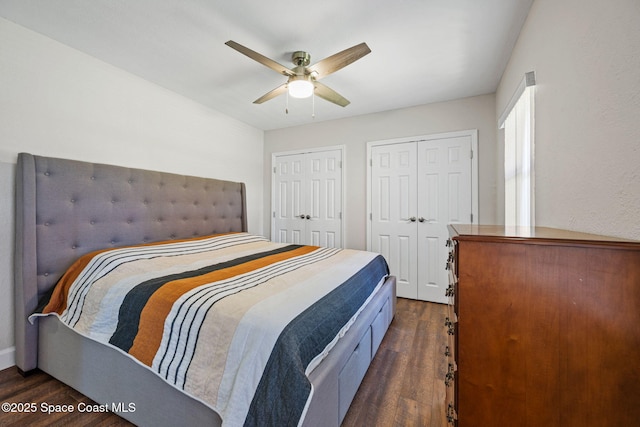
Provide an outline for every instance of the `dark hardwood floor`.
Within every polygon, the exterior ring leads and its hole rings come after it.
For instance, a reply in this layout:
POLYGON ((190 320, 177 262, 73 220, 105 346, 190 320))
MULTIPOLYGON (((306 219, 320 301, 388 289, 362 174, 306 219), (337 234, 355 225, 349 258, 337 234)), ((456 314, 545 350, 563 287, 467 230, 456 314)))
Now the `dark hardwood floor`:
POLYGON ((80 413, 77 409, 79 404, 90 405, 95 403, 75 390, 56 380, 44 372, 36 372, 24 378, 18 373, 16 367, 11 367, 0 372, 0 402, 3 406, 0 415, 0 426, 28 426, 32 427, 53 426, 97 426, 101 427, 114 426, 132 426, 132 424, 112 413, 107 412, 99 413, 80 413), (54 407, 50 414, 43 410, 42 405, 70 405, 75 408, 74 412, 55 412, 55 409, 61 409, 65 407, 54 407), (18 412, 6 412, 6 403, 17 405, 12 408, 18 412))
POLYGON ((382 426, 387 427, 393 426, 404 427, 415 426, 446 427, 445 398, 445 388, 444 381, 446 366, 444 352, 447 340, 444 325, 447 309, 446 305, 430 303, 399 298, 395 317, 361 385, 343 422, 342 427, 382 426))
MULTIPOLYGON (((445 391, 443 380, 445 372, 445 359, 443 355, 446 339, 443 325, 447 306, 404 299, 398 299, 396 315, 358 391, 343 423, 343 427, 352 426, 415 426, 446 427, 444 403, 445 391)), ((80 413, 76 410, 72 413, 59 412, 48 415, 42 412, 42 405, 71 405, 76 409, 81 402, 84 406, 94 404, 90 399, 42 372, 37 372, 23 379, 14 367, 0 371, 0 403, 36 403, 36 412, 6 413, 4 405, 0 417, 0 426, 130 426, 131 424, 112 413, 80 413)))

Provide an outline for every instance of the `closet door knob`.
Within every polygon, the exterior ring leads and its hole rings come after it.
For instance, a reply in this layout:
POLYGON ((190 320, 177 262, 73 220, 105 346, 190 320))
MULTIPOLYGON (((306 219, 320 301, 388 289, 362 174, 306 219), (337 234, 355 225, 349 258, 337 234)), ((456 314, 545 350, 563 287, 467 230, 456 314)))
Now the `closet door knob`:
POLYGON ((308 220, 312 218, 311 217, 310 215, 306 215, 306 219, 308 220))
POLYGON ((299 215, 300 220, 301 219, 305 219, 305 215, 304 214, 300 214, 302 215, 299 215))
POLYGON ((417 220, 422 223, 423 222, 425 222, 425 218, 423 217, 421 217, 417 220))
POLYGON ((413 216, 409 218, 409 221, 414 222, 416 221, 416 217, 414 216, 413 216))

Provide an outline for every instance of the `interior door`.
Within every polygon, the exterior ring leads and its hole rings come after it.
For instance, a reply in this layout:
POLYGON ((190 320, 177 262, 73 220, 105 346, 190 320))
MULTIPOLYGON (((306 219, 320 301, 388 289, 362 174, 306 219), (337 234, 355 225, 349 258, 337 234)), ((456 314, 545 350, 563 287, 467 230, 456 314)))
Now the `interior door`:
POLYGON ((313 152, 306 154, 306 183, 307 187, 306 196, 306 209, 304 214, 306 221, 306 244, 327 247, 342 247, 342 235, 341 231, 342 225, 342 150, 337 150, 313 152))
POLYGON ((272 186, 273 190, 273 217, 272 240, 276 242, 304 244, 306 227, 305 176, 306 159, 304 154, 292 154, 288 155, 280 155, 274 158, 274 173, 272 186))
POLYGON ((277 242, 313 245, 327 247, 343 247, 342 228, 342 197, 343 187, 342 164, 343 149, 336 148, 302 153, 290 153, 274 154, 273 161, 272 202, 273 206, 272 219, 272 240, 277 242))
POLYGON ((417 193, 416 181, 416 143, 410 142, 371 147, 371 219, 371 250, 382 254, 388 262, 391 274, 397 277, 397 295, 401 297, 417 299, 417 271, 415 264, 417 257, 416 197, 417 193))
POLYGON ((401 297, 444 303, 448 302, 445 294, 448 281, 445 267, 448 253, 445 243, 448 236, 447 224, 474 222, 471 213, 478 209, 473 190, 477 179, 477 166, 474 162, 472 151, 476 143, 477 135, 476 131, 462 131, 404 140, 382 141, 369 144, 370 163, 369 171, 368 204, 370 211, 368 234, 368 249, 385 255, 392 274, 397 277, 397 294, 401 297))
POLYGON ((418 299, 443 303, 448 303, 445 294, 448 278, 445 268, 448 255, 448 249, 445 244, 448 237, 447 224, 464 223, 472 222, 472 175, 471 137, 466 135, 457 137, 433 139, 418 142, 417 150, 418 164, 418 181, 417 185, 418 213, 418 280, 417 287, 418 299))

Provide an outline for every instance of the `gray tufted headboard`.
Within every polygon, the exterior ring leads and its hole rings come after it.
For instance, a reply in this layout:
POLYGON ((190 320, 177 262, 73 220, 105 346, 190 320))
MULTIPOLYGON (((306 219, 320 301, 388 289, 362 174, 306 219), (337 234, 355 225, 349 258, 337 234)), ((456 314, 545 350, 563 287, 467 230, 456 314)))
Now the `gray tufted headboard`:
POLYGON ((16 180, 15 320, 16 364, 24 372, 37 368, 37 348, 38 336, 37 321, 33 326, 26 320, 37 306, 39 298, 51 288, 76 258, 97 249, 149 242, 192 237, 232 231, 247 231, 246 206, 246 191, 243 183, 239 183, 108 165, 45 157, 22 153, 17 157, 16 180))

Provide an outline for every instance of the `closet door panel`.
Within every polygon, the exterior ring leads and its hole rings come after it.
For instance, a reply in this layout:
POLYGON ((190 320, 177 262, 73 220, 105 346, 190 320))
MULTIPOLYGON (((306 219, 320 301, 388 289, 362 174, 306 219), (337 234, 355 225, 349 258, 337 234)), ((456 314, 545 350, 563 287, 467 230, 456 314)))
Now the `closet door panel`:
POLYGON ((275 159, 274 190, 274 230, 272 238, 277 242, 284 242, 302 244, 305 238, 305 220, 301 217, 304 213, 305 207, 305 155, 296 154, 279 156, 275 159))
POLYGON ((341 229, 342 213, 342 196, 341 192, 342 186, 342 150, 331 150, 329 151, 307 153, 307 213, 310 217, 307 221, 307 233, 309 244, 327 247, 342 247, 341 229))
POLYGON ((448 237, 447 224, 466 223, 471 222, 471 136, 433 139, 417 142, 417 159, 418 239, 418 266, 418 299, 446 303, 447 299, 445 294, 448 278, 445 267, 449 251, 445 244, 448 237))
POLYGON ((377 146, 372 148, 371 189, 372 224, 371 231, 372 251, 381 253, 387 259, 391 273, 397 277, 397 294, 401 297, 417 299, 417 273, 415 267, 417 236, 415 224, 416 206, 416 143, 403 143, 377 146))

